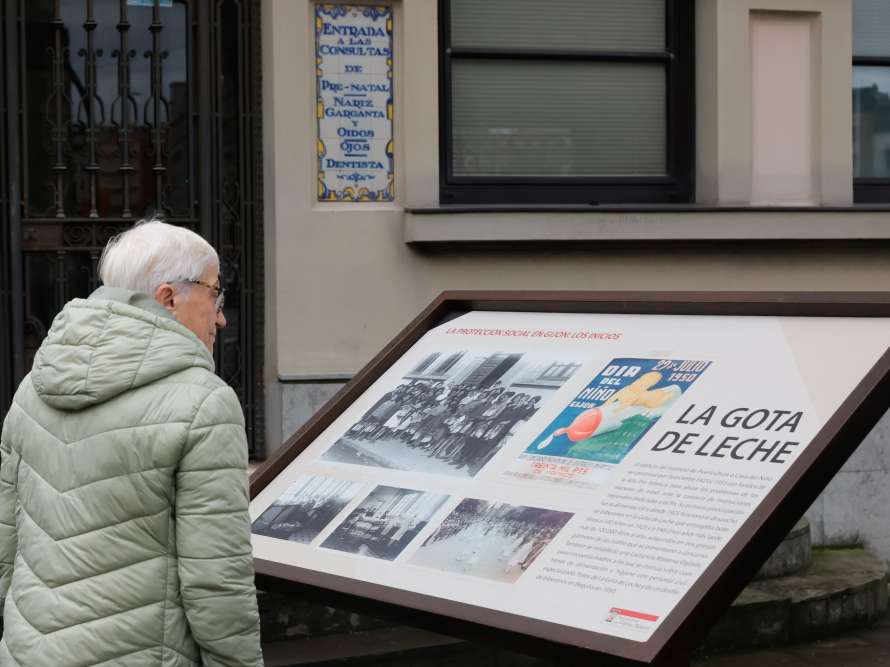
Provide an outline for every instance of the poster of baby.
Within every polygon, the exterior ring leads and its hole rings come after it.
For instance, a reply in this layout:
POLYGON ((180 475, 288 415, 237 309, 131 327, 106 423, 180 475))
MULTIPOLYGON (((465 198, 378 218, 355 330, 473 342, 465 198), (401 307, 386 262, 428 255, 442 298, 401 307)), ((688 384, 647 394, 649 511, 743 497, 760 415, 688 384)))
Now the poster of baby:
POLYGON ((561 457, 579 461, 618 464, 644 435, 710 365, 708 361, 629 358, 618 358, 611 361, 572 401, 525 450, 525 456, 561 457))

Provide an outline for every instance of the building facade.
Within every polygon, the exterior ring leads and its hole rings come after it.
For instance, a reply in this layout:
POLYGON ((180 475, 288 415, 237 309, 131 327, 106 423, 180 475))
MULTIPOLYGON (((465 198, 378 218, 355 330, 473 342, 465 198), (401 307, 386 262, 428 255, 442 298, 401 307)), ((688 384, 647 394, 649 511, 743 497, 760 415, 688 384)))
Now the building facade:
MULTIPOLYGON (((263 3, 264 145, 267 318, 266 381, 268 443, 283 441, 443 289, 597 290, 883 290, 890 284, 890 165, 884 139, 890 91, 890 14, 881 2, 866 0, 665 0, 628 2, 405 0, 367 5, 392 7, 393 201, 333 201, 320 198, 319 179, 325 163, 318 160, 317 4, 308 0, 267 0, 263 3)), ((862 541, 888 558, 890 539, 882 513, 888 499, 887 424, 880 424, 810 511, 815 540, 827 543, 862 541)), ((843 343, 825 357, 843 364, 843 343)))
MULTIPOLYGON (((256 459, 270 454, 441 291, 457 289, 578 290, 885 290, 890 281, 890 11, 881 0, 386 0, 320 3, 300 0, 2 0, 0 214, 0 299, 7 317, 0 324, 0 393, 4 406, 53 316, 66 299, 90 293, 103 241, 141 216, 156 213, 204 233, 222 253, 230 325, 219 354, 220 369, 243 398, 256 459)), ((817 542, 862 541, 890 559, 890 539, 882 509, 890 502, 888 424, 880 424, 809 512, 817 542)), ((843 341, 826 352, 827 363, 843 363, 843 341)))

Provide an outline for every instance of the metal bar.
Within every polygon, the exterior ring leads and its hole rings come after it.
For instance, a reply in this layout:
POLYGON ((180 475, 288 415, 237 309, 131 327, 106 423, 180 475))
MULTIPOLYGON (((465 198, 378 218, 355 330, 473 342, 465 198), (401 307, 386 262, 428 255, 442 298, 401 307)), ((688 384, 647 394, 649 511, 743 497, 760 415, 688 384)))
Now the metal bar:
MULTIPOLYGON (((23 270, 23 275, 25 284, 29 285, 33 284, 32 278, 33 272, 33 257, 35 253, 26 253, 22 252, 21 255, 24 263, 23 270)), ((32 314, 31 304, 30 300, 26 300, 24 304, 23 318, 21 327, 23 332, 25 324, 25 321, 31 318, 32 314)))
MULTIPOLYGON (((21 208, 22 216, 26 217, 30 210, 29 197, 29 190, 28 151, 26 150, 21 153, 20 190, 22 203, 21 208)), ((20 117, 19 122, 19 135, 26 146, 29 135, 27 108, 28 104, 27 95, 23 94, 19 100, 20 117)), ((20 30, 19 35, 19 62, 27 65, 26 58, 27 48, 26 44, 27 36, 25 30, 20 30)), ((28 91, 28 82, 27 67, 20 67, 19 72, 19 90, 28 91)), ((22 3, 21 15, 24 21, 24 7, 22 3)), ((15 12, 10 3, 10 11, 15 12)), ((17 20, 12 17, 7 20, 17 20)))
MULTIPOLYGON (((225 181, 227 167, 223 164, 224 146, 223 99, 222 101, 223 87, 218 84, 224 75, 223 69, 224 65, 221 0, 212 0, 210 17, 212 54, 210 74, 211 86, 210 109, 213 142, 214 186, 212 192, 212 206, 209 210, 213 222, 210 243, 219 250, 224 250, 228 239, 223 237, 222 228, 224 224, 227 189, 225 181)), ((219 351, 221 356, 224 345, 221 345, 219 351)))
POLYGON ((253 387, 250 375, 253 368, 252 309, 252 275, 250 259, 252 255, 252 236, 248 232, 248 226, 254 223, 248 212, 248 199, 250 195, 248 179, 250 154, 249 150, 250 126, 249 110, 250 106, 249 84, 250 78, 247 55, 250 44, 250 22, 247 16, 249 9, 246 4, 239 3, 238 26, 238 90, 239 176, 241 195, 239 202, 239 236, 237 240, 240 256, 240 289, 241 295, 240 342, 242 362, 240 371, 248 442, 253 442, 254 414, 253 387))
POLYGON ((451 47, 445 50, 445 55, 453 58, 490 59, 579 61, 604 62, 667 62, 673 58, 673 54, 666 51, 614 51, 563 49, 506 49, 451 47))
POLYGON ((61 250, 55 252, 56 258, 56 268, 57 272, 56 279, 56 311, 60 310, 67 300, 67 278, 65 268, 65 258, 67 253, 61 250))
MULTIPOLYGON (((42 247, 35 249, 29 249, 24 253, 28 255, 60 252, 66 254, 72 254, 72 256, 79 256, 84 254, 91 255, 96 254, 97 262, 105 245, 96 245, 92 246, 86 245, 76 247, 76 253, 70 253, 71 249, 68 245, 54 245, 52 246, 42 247)), ((44 295, 38 295, 41 299, 44 295)))
MULTIPOLYGON (((67 217, 65 221, 73 224, 80 223, 92 223, 100 225, 107 223, 112 224, 117 223, 130 224, 133 220, 123 217, 103 217, 98 220, 90 218, 80 217, 67 217)), ((57 225, 61 223, 57 218, 41 217, 27 218, 27 225, 57 225)), ((176 221, 177 225, 184 226, 196 227, 200 221, 198 218, 178 218, 176 221)))
POLYGON ((853 66, 867 66, 886 67, 890 67, 890 57, 868 56, 853 56, 853 66))
MULTIPOLYGON (((238 173, 239 193, 238 208, 239 224, 237 228, 238 233, 234 240, 241 252, 240 257, 241 267, 246 267, 245 260, 248 250, 245 246, 246 238, 246 226, 249 222, 246 213, 246 200, 248 195, 247 176, 247 162, 248 158, 247 145, 248 136, 247 127, 247 114, 248 104, 247 100, 248 78, 249 74, 246 70, 245 50, 248 44, 249 34, 247 30, 247 22, 244 4, 240 3, 235 3, 238 10, 237 17, 236 32, 238 36, 237 53, 237 121, 235 125, 238 136, 238 173)), ((244 294, 246 285, 242 284, 242 297, 244 294)), ((245 279, 242 271, 241 279, 243 284, 245 279)))
POLYGON ((83 27, 87 34, 87 46, 86 51, 82 52, 84 59, 84 80, 86 84, 86 100, 87 124, 86 131, 88 160, 86 169, 89 180, 90 200, 90 218, 99 218, 99 210, 96 196, 99 176, 99 166, 96 160, 96 102, 100 102, 98 107, 101 116, 106 115, 102 112, 102 102, 98 97, 96 82, 96 59, 103 54, 101 49, 96 50, 96 29, 97 25, 94 4, 96 0, 87 0, 87 17, 83 27))
POLYGON ((195 36, 197 29, 195 18, 194 3, 186 4, 186 43, 187 91, 188 155, 188 215, 193 218, 197 216, 197 198, 195 185, 197 180, 195 127, 197 120, 194 95, 195 81, 200 80, 194 68, 195 36))
POLYGON ((100 258, 100 253, 93 249, 90 253, 90 291, 91 293, 99 287, 98 263, 100 258))
MULTIPOLYGON (((225 210, 227 203, 224 199, 227 195, 228 191, 224 182, 226 170, 222 160, 224 153, 223 143, 225 139, 222 120, 222 89, 218 84, 223 71, 222 26, 220 0, 212 0, 208 17, 210 28, 210 39, 207 50, 211 53, 211 69, 207 70, 211 85, 210 103, 205 113, 209 113, 211 120, 213 146, 211 159, 214 166, 213 173, 212 203, 207 212, 212 222, 210 242, 220 254, 220 270, 224 272, 227 259, 227 237, 221 232, 226 219, 225 210)), ((216 366, 225 381, 230 382, 231 378, 225 363, 227 343, 226 336, 218 336, 218 343, 214 350, 216 366)))
POLYGON ((128 0, 120 0, 120 15, 117 27, 120 37, 119 49, 111 55, 118 57, 118 100, 121 116, 119 127, 121 158, 119 169, 122 182, 122 217, 127 218, 132 218, 130 182, 134 169, 130 162, 130 112, 133 111, 133 120, 135 124, 137 106, 130 87, 131 65, 131 59, 136 53, 129 48, 129 32, 131 25, 128 19, 128 0))
POLYGON ((252 0, 251 5, 250 57, 251 67, 248 79, 250 87, 251 135, 250 151, 248 157, 250 161, 251 184, 250 233, 251 241, 250 270, 243 273, 250 279, 250 316, 252 323, 252 338, 246 346, 250 353, 248 367, 250 376, 252 410, 250 421, 252 432, 249 440, 250 454, 254 457, 265 457, 264 360, 264 283, 263 278, 264 252, 262 130, 262 12, 260 0, 252 0))
POLYGON ((162 109, 164 109, 163 98, 163 54, 161 53, 160 34, 164 27, 161 20, 160 5, 160 0, 154 0, 153 11, 153 20, 150 26, 152 36, 151 67, 151 81, 152 91, 151 98, 153 118, 151 123, 154 158, 153 170, 155 182, 155 205, 156 213, 160 214, 164 209, 164 180, 166 169, 164 162, 164 125, 161 119, 162 109))
POLYGON ((52 127, 56 153, 54 165, 52 169, 54 177, 56 218, 65 218, 64 201, 64 177, 68 170, 64 160, 64 152, 66 140, 65 124, 63 118, 64 102, 66 98, 64 85, 65 67, 65 50, 63 46, 64 22, 61 17, 61 0, 54 0, 54 16, 51 22, 54 28, 54 43, 52 64, 53 98, 54 104, 54 121, 48 121, 52 127))
POLYGON ((198 169, 198 215, 200 219, 200 234, 216 247, 214 229, 214 218, 212 209, 213 193, 213 181, 212 166, 220 166, 213 160, 212 127, 212 112, 211 61, 211 9, 210 0, 199 0, 197 4, 198 10, 198 51, 196 77, 198 84, 198 155, 197 159, 198 169))
POLYGON ((99 172, 96 149, 96 104, 97 100, 96 61, 101 52, 97 52, 95 45, 95 32, 97 25, 94 12, 94 0, 86 0, 86 19, 83 25, 86 35, 87 47, 79 53, 84 57, 84 76, 86 91, 85 101, 86 117, 86 134, 88 153, 88 162, 86 166, 89 184, 89 218, 99 218, 97 204, 97 183, 99 172))
MULTIPOLYGON (((9 237, 8 212, 8 190, 9 182, 6 160, 0 158, 0 306, 1 312, 7 312, 10 307, 10 300, 8 263, 9 259, 8 242, 9 237)), ((0 322, 0 421, 2 421, 12 396, 11 347, 10 333, 14 324, 8 316, 0 322)), ((9 111, 6 98, 6 54, 4 49, 0 49, 0 156, 6 156, 7 116, 9 111)), ((13 19, 7 16, 7 7, 5 2, 0 4, 0 34, 5 34, 5 28, 8 21, 13 19)))
POLYGON ((21 227, 21 193, 17 175, 22 172, 19 127, 19 118, 13 111, 22 109, 19 99, 19 58, 24 62, 19 43, 24 17, 24 0, 5 0, 6 18, 3 45, 5 49, 6 83, 7 124, 5 129, 7 141, 5 158, 9 180, 7 195, 8 246, 10 257, 10 277, 12 336, 12 360, 13 384, 18 384, 25 375, 24 339, 24 288, 21 227))

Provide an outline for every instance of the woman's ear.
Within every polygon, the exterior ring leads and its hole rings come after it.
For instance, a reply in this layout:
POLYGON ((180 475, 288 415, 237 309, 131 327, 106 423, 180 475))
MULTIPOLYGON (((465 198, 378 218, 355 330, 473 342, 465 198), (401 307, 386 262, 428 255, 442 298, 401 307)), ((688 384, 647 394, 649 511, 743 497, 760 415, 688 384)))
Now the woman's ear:
POLYGON ((175 292, 172 286, 168 283, 164 283, 157 288, 154 296, 157 302, 173 314, 174 311, 174 300, 175 292))

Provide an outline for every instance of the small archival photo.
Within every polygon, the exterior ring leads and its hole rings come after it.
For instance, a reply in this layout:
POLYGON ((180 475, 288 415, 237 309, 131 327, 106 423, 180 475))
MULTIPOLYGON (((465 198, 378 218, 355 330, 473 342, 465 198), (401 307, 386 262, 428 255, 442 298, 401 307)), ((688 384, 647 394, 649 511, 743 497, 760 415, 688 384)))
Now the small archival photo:
POLYGON ((463 477, 474 477, 492 458, 515 431, 533 416, 580 367, 578 362, 522 353, 500 352, 469 352, 465 350, 447 350, 429 354, 394 386, 387 389, 356 423, 324 452, 322 459, 335 462, 463 477))
POLYGON ((322 543, 322 547, 385 560, 394 560, 428 523, 430 518, 443 504, 449 496, 416 490, 383 486, 377 486, 322 543))
POLYGON ((322 476, 302 475, 253 522, 252 530, 254 534, 308 544, 335 518, 356 495, 362 486, 359 482, 340 480, 322 476))
POLYGON ((573 513, 473 499, 464 499, 445 519, 435 532, 426 539, 410 560, 411 564, 508 583, 514 583, 530 566, 572 517, 573 513))

